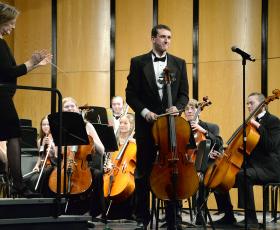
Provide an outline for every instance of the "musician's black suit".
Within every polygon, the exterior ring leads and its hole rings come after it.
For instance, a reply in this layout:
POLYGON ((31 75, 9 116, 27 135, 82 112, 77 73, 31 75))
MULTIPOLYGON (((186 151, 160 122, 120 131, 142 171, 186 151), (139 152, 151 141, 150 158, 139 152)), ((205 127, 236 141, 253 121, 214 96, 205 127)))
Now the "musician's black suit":
MULTIPOLYGON (((259 122, 261 125, 257 130, 260 135, 260 139, 258 143, 255 148, 247 159, 247 165, 246 169, 247 179, 247 208, 248 218, 256 221, 255 205, 254 201, 253 186, 255 184, 263 184, 269 182, 280 182, 280 174, 279 170, 280 160, 280 119, 273 115, 268 112, 266 112, 259 122)), ((235 185, 238 189, 238 208, 244 208, 244 171, 243 169, 236 175, 236 181, 235 185)), ((228 193, 221 197, 223 198, 227 208, 228 209, 226 213, 232 213, 232 207, 228 193)))
MULTIPOLYGON (((152 124, 147 122, 141 115, 141 111, 145 108, 157 114, 164 113, 167 108, 167 97, 166 93, 163 93, 163 99, 161 100, 156 82, 155 74, 153 66, 152 52, 148 53, 131 59, 130 72, 127 79, 128 81, 126 91, 126 100, 128 104, 135 112, 135 134, 137 146, 137 156, 135 177, 137 202, 136 213, 137 218, 147 224, 150 218, 149 209, 149 176, 156 153, 151 132, 152 124)), ((178 109, 183 109, 186 105, 188 101, 188 85, 186 69, 186 64, 184 60, 169 54, 167 54, 167 66, 174 75, 175 81, 172 82, 171 87, 173 103, 178 109)))

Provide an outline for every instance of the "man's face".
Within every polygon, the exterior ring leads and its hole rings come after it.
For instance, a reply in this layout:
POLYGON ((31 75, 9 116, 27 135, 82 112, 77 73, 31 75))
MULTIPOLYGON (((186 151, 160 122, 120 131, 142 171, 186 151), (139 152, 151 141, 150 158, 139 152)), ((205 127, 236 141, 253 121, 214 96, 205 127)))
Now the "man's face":
POLYGON ((171 40, 171 32, 169 30, 163 29, 157 29, 158 33, 156 37, 152 37, 152 41, 154 50, 158 52, 158 53, 162 53, 166 52, 169 47, 171 40))
POLYGON ((260 103, 258 100, 258 96, 254 95, 249 97, 248 98, 247 103, 247 107, 250 114, 255 110, 260 103))
POLYGON ((194 118, 195 114, 197 110, 194 105, 187 105, 185 111, 185 115, 188 121, 192 121, 194 118))
POLYGON ((123 106, 123 102, 122 98, 118 97, 114 98, 112 100, 112 107, 113 113, 117 115, 121 115, 122 114, 123 106))

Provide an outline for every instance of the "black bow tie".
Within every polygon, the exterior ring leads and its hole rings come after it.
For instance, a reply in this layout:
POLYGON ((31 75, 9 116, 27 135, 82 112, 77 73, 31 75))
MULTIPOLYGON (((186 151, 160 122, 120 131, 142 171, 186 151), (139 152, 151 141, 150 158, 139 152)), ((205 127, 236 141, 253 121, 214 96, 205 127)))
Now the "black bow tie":
POLYGON ((156 56, 156 55, 153 51, 152 53, 154 57, 154 62, 159 62, 157 61, 165 62, 166 58, 166 54, 165 56, 160 58, 156 56))
POLYGON ((122 115, 116 116, 118 115, 113 115, 113 116, 117 121, 121 116, 122 115))
POLYGON ((155 57, 154 60, 154 62, 159 62, 157 61, 165 62, 166 58, 166 56, 160 58, 159 57, 155 57))

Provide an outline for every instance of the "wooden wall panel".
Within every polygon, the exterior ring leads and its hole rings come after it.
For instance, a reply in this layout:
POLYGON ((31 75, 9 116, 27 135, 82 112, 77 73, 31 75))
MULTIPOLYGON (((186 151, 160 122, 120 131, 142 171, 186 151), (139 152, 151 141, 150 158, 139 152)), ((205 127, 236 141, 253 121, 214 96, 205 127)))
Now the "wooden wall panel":
POLYGON ((109 89, 110 79, 109 75, 110 71, 109 63, 110 53, 110 1, 108 0, 83 0, 79 1, 73 0, 62 0, 58 2, 58 66, 66 73, 58 75, 58 87, 64 96, 73 96, 78 102, 82 103, 86 102, 90 105, 97 105, 109 107, 109 89))
MULTIPOLYGON (((210 1, 200 0, 200 12, 199 55, 200 59, 199 78, 199 99, 208 94, 213 103, 212 108, 204 112, 201 117, 204 119, 220 124, 221 136, 226 140, 230 137, 236 127, 238 127, 242 120, 242 89, 243 89, 241 56, 231 51, 231 47, 235 45, 243 49, 257 57, 260 57, 261 40, 261 1, 250 1, 232 0, 228 1, 216 0, 210 1), (225 113, 227 117, 225 120, 225 113)), ((255 63, 247 62, 246 69, 246 96, 249 92, 261 90, 261 82, 260 61, 256 61, 255 63)))
MULTIPOLYGON (((268 66, 268 95, 271 95, 272 90, 276 88, 280 89, 280 76, 279 72, 280 60, 280 28, 279 24, 280 20, 280 2, 277 0, 269 0, 269 7, 268 12, 269 10, 268 16, 269 14, 268 23, 268 59, 269 57, 268 66)), ((278 100, 269 104, 269 109, 271 112, 279 117, 280 117, 280 101, 278 100)))
MULTIPOLYGON (((231 52, 231 47, 234 45, 251 53, 256 57, 260 58, 261 50, 261 1, 241 0, 228 0, 230 1, 216 0, 210 1, 204 0, 200 0, 199 47, 199 99, 207 95, 213 103, 210 107, 205 109, 201 115, 201 119, 216 123, 220 126, 220 131, 225 143, 242 121, 243 102, 242 93, 243 88, 242 73, 242 65, 241 58, 238 54, 231 52)), ((260 61, 253 62, 247 62, 246 69, 246 95, 251 92, 261 90, 261 76, 260 61)), ((236 190, 231 191, 234 208, 237 208, 237 197, 236 190)), ((213 199, 209 202, 209 207, 215 207, 216 205, 213 199)), ((257 207, 260 208, 260 204, 256 203, 257 207)))
POLYGON ((187 63, 192 63, 192 46, 193 14, 193 0, 176 0, 172 1, 168 0, 159 0, 158 20, 159 24, 165 24, 169 26, 172 32, 172 38, 171 45, 168 51, 173 54, 186 60, 187 63))
MULTIPOLYGON (((51 0, 28 0, 24 1, 18 0, 14 0, 16 8, 21 12, 18 18, 16 28, 14 34, 14 52, 17 63, 22 63, 28 60, 34 51, 45 48, 50 50, 51 44, 51 0)), ((24 90, 18 90, 15 98, 15 102, 20 118, 25 118, 33 120, 33 126, 39 128, 39 124, 42 117, 50 113, 50 94, 44 92, 24 90)), ((48 65, 37 69, 18 79, 18 85, 24 85, 46 87, 50 87, 50 65, 48 65)))
POLYGON ((125 96, 126 79, 129 69, 130 64, 130 60, 132 57, 140 55, 150 51, 152 46, 151 41, 152 18, 153 5, 151 0, 144 0, 140 1, 136 0, 116 0, 116 46, 115 55, 116 59, 115 66, 115 83, 116 95, 125 96))
POLYGON ((158 5, 159 9, 158 10, 158 20, 159 24, 165 24, 169 26, 172 32, 172 38, 171 45, 168 51, 172 54, 181 58, 185 59, 187 63, 187 70, 189 85, 189 97, 192 98, 192 57, 193 53, 192 42, 193 36, 192 38, 193 24, 193 0, 176 0, 172 1, 168 0, 159 0, 158 5))
POLYGON ((107 72, 73 72, 65 74, 58 74, 58 84, 62 90, 63 97, 67 97, 70 96, 76 99, 79 105, 85 105, 85 104, 104 107, 109 107, 109 97, 108 97, 110 89, 109 81, 108 80, 109 76, 107 72))

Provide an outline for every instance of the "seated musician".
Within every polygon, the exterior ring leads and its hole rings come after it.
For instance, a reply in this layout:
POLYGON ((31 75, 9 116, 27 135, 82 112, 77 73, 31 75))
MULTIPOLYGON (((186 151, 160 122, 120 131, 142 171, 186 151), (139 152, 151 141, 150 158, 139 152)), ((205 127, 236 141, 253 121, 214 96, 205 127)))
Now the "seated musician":
POLYGON ((111 100, 111 104, 113 116, 113 125, 115 134, 116 134, 119 128, 120 122, 120 118, 122 115, 124 111, 123 112, 124 101, 122 97, 120 96, 113 96, 111 100))
MULTIPOLYGON (((190 123, 194 136, 195 140, 198 141, 197 139, 198 135, 198 132, 202 133, 205 137, 205 138, 210 140, 211 142, 211 154, 209 155, 209 159, 204 157, 203 161, 204 160, 206 160, 210 164, 212 160, 217 157, 217 153, 222 152, 223 150, 223 141, 221 137, 219 135, 219 126, 213 123, 205 122, 199 119, 199 116, 195 117, 198 107, 198 101, 194 99, 190 99, 186 107, 185 108, 185 114, 186 118, 190 123)), ((198 196, 196 201, 197 203, 197 207, 200 207, 204 200, 206 195, 204 189, 201 184, 198 192, 198 196)), ((202 224, 202 218, 201 213, 198 213, 196 220, 196 224, 198 225, 202 224)), ((223 212, 223 204, 221 204, 217 199, 217 204, 219 212, 223 212)), ((197 145, 200 143, 196 143, 197 145)))
MULTIPOLYGON (((94 217, 98 215, 105 210, 105 204, 103 190, 103 174, 101 170, 97 169, 91 169, 93 176, 93 188, 92 190, 89 194, 90 202, 89 202, 85 200, 85 203, 90 205, 90 214, 94 217)), ((101 141, 95 129, 92 124, 86 121, 85 122, 85 126, 87 134, 93 138, 94 146, 95 150, 95 154, 103 155, 105 150, 104 146, 101 141)), ((75 112, 80 113, 77 103, 75 99, 71 97, 67 97, 62 99, 62 110, 65 112, 75 112)), ((72 213, 80 212, 80 210, 78 210, 81 205, 81 201, 80 200, 76 201, 72 200, 72 210, 71 209, 71 205, 68 209, 72 211, 72 213)), ((74 160, 74 155, 73 158, 74 160)))
MULTIPOLYGON (((255 209, 253 186, 255 184, 271 182, 279 182, 280 180, 279 168, 280 160, 280 119, 268 112, 265 105, 255 117, 251 119, 250 124, 255 127, 260 136, 260 139, 258 143, 247 159, 246 177, 247 181, 245 186, 244 181, 244 169, 240 170, 236 177, 235 185, 238 189, 238 208, 245 208, 245 203, 244 190, 246 185, 247 194, 246 196, 247 206, 247 210, 244 211, 247 216, 248 226, 250 228, 258 228, 258 222, 255 209)), ((245 226, 245 219, 237 224, 233 213, 233 209, 229 194, 228 192, 220 195, 220 199, 225 205, 226 209, 225 216, 219 220, 214 222, 215 226, 231 225, 234 224, 241 228, 245 226)), ((265 98, 263 94, 254 92, 248 96, 247 103, 249 113, 252 113, 265 98)))
MULTIPOLYGON (((121 116, 119 120, 120 124, 117 134, 117 142, 120 149, 112 155, 108 153, 109 154, 106 158, 104 166, 104 178, 105 188, 110 186, 105 184, 110 181, 108 178, 113 171, 113 161, 126 142, 127 141, 131 142, 135 144, 137 143, 133 137, 134 131, 134 116, 132 114, 128 114, 121 116), (111 159, 113 155, 114 159, 111 159), (106 179, 107 176, 107 181, 106 179)), ((134 192, 125 200, 120 202, 117 200, 113 200, 109 208, 110 199, 107 200, 109 209, 108 212, 108 219, 133 219, 134 209, 134 201, 135 197, 134 192)), ((130 152, 126 153, 133 157, 132 158, 131 161, 135 163, 136 161, 136 152, 130 152)), ((114 183, 115 185, 119 182, 115 179, 114 183)), ((133 182, 134 184, 134 177, 133 182)))
POLYGON ((47 116, 46 116, 41 119, 40 126, 39 138, 37 142, 39 154, 37 161, 32 171, 33 173, 28 177, 24 178, 24 180, 31 190, 40 192, 45 197, 52 196, 48 187, 48 179, 51 172, 53 168, 56 163, 57 153, 57 149, 55 146, 50 130, 49 122, 47 116), (42 172, 41 174, 41 170, 43 170, 42 172))

